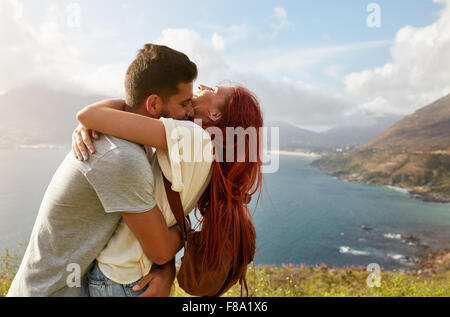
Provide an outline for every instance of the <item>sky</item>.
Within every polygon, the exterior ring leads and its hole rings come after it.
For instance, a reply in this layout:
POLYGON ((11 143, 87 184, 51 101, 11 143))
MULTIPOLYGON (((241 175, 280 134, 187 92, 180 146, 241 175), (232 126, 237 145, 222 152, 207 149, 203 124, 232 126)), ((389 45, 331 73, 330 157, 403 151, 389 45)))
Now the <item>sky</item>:
POLYGON ((408 115, 450 92, 450 33, 450 0, 385 0, 381 1, 345 0, 291 0, 190 1, 172 0, 161 1, 144 0, 0 0, 0 93, 34 82, 44 83, 50 87, 82 93, 94 93, 114 97, 124 97, 123 80, 128 66, 145 43, 163 44, 186 53, 199 67, 198 84, 215 85, 221 83, 231 83, 243 85, 254 92, 260 101, 266 121, 282 120, 318 132, 337 126, 352 125, 370 125, 391 116, 408 115))

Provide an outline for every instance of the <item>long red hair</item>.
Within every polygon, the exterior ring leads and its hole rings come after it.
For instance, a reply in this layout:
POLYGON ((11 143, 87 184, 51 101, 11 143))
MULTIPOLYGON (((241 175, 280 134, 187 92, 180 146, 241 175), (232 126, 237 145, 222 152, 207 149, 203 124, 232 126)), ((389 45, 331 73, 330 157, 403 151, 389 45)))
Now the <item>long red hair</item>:
POLYGON ((263 126, 263 116, 258 102, 255 96, 244 87, 236 87, 233 95, 223 107, 221 119, 213 124, 204 124, 203 128, 213 127, 222 131, 223 138, 213 138, 214 147, 216 158, 213 163, 211 182, 199 200, 197 207, 202 215, 200 222, 202 226, 201 243, 205 250, 202 263, 202 270, 215 270, 220 264, 220 255, 227 241, 232 244, 233 268, 236 272, 241 272, 244 277, 248 265, 253 259, 256 243, 256 234, 250 211, 246 204, 249 196, 261 191, 262 177, 261 139, 262 135, 260 130, 263 126), (227 127, 235 128, 240 127, 244 129, 255 127, 257 138, 257 144, 250 142, 249 137, 245 136, 245 160, 239 159, 228 163, 226 159, 218 160, 217 154, 222 152, 225 159, 227 151, 233 150, 236 156, 239 139, 227 143, 227 127), (256 146, 256 158, 250 158, 255 149, 249 149, 256 146))

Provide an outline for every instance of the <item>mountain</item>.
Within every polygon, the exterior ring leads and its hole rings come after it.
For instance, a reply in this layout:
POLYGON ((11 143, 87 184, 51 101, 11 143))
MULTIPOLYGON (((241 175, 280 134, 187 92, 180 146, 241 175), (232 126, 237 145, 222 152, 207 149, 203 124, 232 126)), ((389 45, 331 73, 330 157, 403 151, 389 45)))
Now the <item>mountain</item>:
MULTIPOLYGON (((358 146, 369 140, 393 125, 400 117, 390 117, 373 125, 365 126, 344 126, 336 127, 324 132, 315 132, 297 127, 284 121, 277 121, 267 120, 266 126, 271 127, 278 127, 280 135, 280 149, 285 150, 294 151, 300 149, 323 153, 333 151, 337 148, 344 148, 358 146)), ((270 135, 269 137, 269 145, 270 143, 270 135)))
POLYGON ((343 126, 334 128, 322 133, 322 135, 328 139, 331 144, 335 147, 355 146, 363 144, 392 126, 399 120, 403 117, 397 116, 392 116, 381 120, 376 124, 365 126, 343 126))
POLYGON ((450 150, 450 94, 446 96, 406 117, 391 128, 385 132, 372 139, 361 147, 361 149, 400 150, 410 152, 424 152, 443 151, 450 150))
POLYGON ((331 153, 312 163, 310 166, 331 170, 331 174, 347 181, 355 181, 370 184, 387 185, 405 188, 416 197, 427 201, 450 202, 450 95, 448 95, 404 118, 382 133, 369 140, 361 146, 357 147, 346 153, 331 153))
MULTIPOLYGON (((279 146, 281 150, 293 151, 298 150, 309 150, 317 152, 328 151, 331 147, 331 146, 326 138, 325 138, 319 133, 299 128, 289 123, 282 121, 269 121, 264 125, 270 128, 279 128, 279 146)), ((270 130, 268 130, 268 145, 270 149, 271 143, 271 139, 270 130)))
POLYGON ((57 91, 42 85, 29 85, 29 86, 18 88, 10 91, 0 96, 0 131, 2 138, 0 141, 0 147, 14 147, 20 145, 51 144, 71 144, 71 133, 77 125, 76 117, 76 113, 85 106, 99 100, 107 98, 105 96, 95 95, 85 95, 74 92, 69 92, 57 91))
MULTIPOLYGON (((52 144, 70 144, 72 131, 77 124, 75 117, 76 113, 84 106, 107 97, 96 95, 85 95, 76 91, 70 92, 58 91, 42 85, 34 84, 12 90, 0 96, 0 132, 2 136, 0 140, 0 147, 15 147, 21 145, 52 144)), ((357 146, 372 138, 392 125, 392 118, 388 121, 384 121, 372 126, 361 127, 347 126, 337 127, 325 132, 319 133, 300 128, 284 121, 267 120, 266 126, 279 128, 280 136, 279 141, 280 149, 289 151, 306 150, 321 153, 333 151, 337 148, 343 148, 357 146)), ((270 145, 270 134, 268 137, 270 145)))

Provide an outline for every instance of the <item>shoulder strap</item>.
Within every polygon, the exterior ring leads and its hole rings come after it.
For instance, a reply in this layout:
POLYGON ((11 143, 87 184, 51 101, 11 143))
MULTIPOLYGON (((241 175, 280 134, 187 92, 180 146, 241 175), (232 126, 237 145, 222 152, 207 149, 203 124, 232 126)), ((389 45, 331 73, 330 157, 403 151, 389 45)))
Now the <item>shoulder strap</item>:
POLYGON ((185 250, 187 246, 187 230, 185 216, 179 192, 172 191, 171 184, 164 175, 161 171, 163 177, 166 193, 170 207, 180 228, 182 232, 182 236, 184 237, 185 245, 185 250))

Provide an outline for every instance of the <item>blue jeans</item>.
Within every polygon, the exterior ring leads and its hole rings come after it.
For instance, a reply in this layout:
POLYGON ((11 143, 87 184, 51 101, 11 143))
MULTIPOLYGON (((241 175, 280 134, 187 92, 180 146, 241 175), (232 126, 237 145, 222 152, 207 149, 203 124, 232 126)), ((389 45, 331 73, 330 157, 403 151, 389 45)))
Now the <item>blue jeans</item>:
POLYGON ((96 261, 94 265, 88 274, 89 296, 92 297, 136 297, 142 293, 147 289, 147 285, 143 289, 137 292, 132 291, 133 286, 137 284, 138 281, 130 284, 120 284, 112 281, 105 276, 101 271, 98 266, 96 261))

